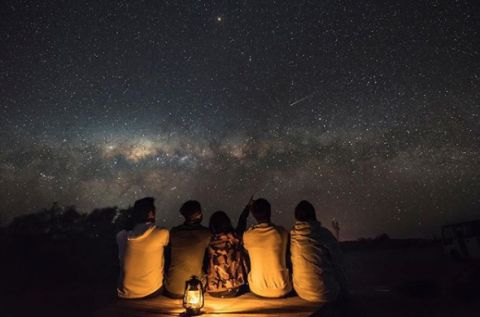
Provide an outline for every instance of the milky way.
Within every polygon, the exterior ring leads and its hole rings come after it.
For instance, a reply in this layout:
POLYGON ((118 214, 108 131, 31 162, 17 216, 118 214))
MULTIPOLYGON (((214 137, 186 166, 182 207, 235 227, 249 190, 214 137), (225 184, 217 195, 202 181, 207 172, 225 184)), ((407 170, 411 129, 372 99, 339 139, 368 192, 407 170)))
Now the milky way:
POLYGON ((149 195, 156 197, 158 222, 168 227, 179 222, 178 207, 190 197, 201 201, 208 215, 221 208, 236 218, 251 194, 271 200, 274 221, 289 227, 293 221, 293 208, 300 199, 312 200, 317 209, 317 215, 328 226, 333 217, 340 222, 344 239, 378 235, 384 232, 397 237, 438 235, 441 224, 479 217, 480 205, 480 24, 474 0, 444 4, 436 2, 380 4, 372 1, 290 1, 262 2, 190 1, 103 1, 6 1, 0 16, 0 112, 2 116, 0 142, 0 198, 3 204, 0 220, 5 223, 15 216, 50 206, 54 200, 65 206, 74 205, 86 213, 96 207, 131 205, 136 199, 149 195))

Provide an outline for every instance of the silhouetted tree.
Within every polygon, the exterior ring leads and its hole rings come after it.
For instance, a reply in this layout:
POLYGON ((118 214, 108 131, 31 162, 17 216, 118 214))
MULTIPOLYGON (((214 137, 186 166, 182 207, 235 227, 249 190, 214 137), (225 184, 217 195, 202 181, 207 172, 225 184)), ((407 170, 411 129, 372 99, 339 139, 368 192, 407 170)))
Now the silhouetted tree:
POLYGON ((381 242, 390 240, 390 238, 388 234, 384 233, 379 235, 373 239, 378 242, 381 242))
POLYGON ((116 215, 114 218, 114 222, 115 232, 118 232, 125 229, 126 230, 130 230, 133 228, 132 213, 133 207, 129 207, 128 209, 124 209, 118 210, 116 215))
POLYGON ((15 217, 8 227, 8 232, 12 234, 45 234, 49 233, 50 229, 50 216, 45 210, 41 210, 43 211, 19 216, 15 217))
POLYGON ((87 215, 81 213, 76 210, 75 206, 69 206, 64 209, 61 214, 58 215, 56 221, 57 227, 55 232, 69 235, 70 234, 80 234, 84 232, 84 223, 87 215))
POLYGON ((118 212, 118 207, 107 207, 109 208, 96 209, 91 212, 86 218, 85 223, 85 227, 86 233, 89 237, 96 238, 108 237, 111 238, 115 233, 115 229, 114 220, 118 212))

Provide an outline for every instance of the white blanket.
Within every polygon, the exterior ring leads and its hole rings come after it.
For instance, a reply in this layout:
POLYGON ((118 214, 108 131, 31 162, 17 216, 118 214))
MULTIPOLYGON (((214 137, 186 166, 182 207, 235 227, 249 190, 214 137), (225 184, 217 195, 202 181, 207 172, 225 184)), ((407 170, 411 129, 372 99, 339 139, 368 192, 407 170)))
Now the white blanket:
POLYGON ((305 300, 315 302, 328 302, 336 299, 340 292, 342 281, 342 271, 341 267, 342 257, 338 244, 336 240, 331 233, 318 222, 297 222, 291 231, 291 254, 293 273, 293 282, 294 288, 298 295, 305 300))

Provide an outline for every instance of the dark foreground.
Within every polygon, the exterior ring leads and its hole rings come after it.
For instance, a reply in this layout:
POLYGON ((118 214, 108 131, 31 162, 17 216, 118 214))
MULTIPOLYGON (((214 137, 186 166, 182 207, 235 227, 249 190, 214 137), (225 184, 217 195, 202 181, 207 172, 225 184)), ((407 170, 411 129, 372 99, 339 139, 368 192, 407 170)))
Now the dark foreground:
MULTIPOLYGON (((343 244, 346 256, 346 272, 350 282, 351 296, 349 301, 335 306, 315 307, 294 297, 275 304, 257 299, 250 294, 229 303, 215 303, 207 297, 207 306, 215 316, 305 316, 309 315, 322 316, 480 316, 480 280, 477 263, 457 262, 443 255, 440 243, 420 241, 402 242, 391 240, 376 244, 361 242, 343 244)), ((117 270, 114 245, 109 242, 68 239, 55 240, 36 237, 4 238, 1 265, 2 279, 0 316, 160 316, 163 308, 171 304, 169 315, 178 315, 177 302, 172 301, 168 304, 161 298, 143 301, 120 301, 115 298, 115 287, 117 270)))

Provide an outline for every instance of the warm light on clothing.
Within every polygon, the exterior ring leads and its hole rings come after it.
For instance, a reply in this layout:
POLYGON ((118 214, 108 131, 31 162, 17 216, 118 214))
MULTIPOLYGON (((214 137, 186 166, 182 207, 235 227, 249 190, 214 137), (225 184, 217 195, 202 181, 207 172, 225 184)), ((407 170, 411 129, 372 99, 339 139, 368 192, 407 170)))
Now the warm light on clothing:
POLYGON ((238 237, 233 231, 229 233, 221 233, 213 235, 208 248, 208 258, 207 291, 212 294, 227 294, 231 291, 234 295, 238 294, 239 288, 246 284, 247 276, 247 265, 245 252, 238 237))
POLYGON ((141 298, 149 295, 157 291, 163 286, 164 264, 164 247, 168 244, 169 238, 169 231, 165 229, 159 229, 153 224, 137 224, 132 231, 122 231, 117 234, 117 242, 119 249, 119 257, 121 269, 121 274, 118 288, 117 289, 118 296, 122 298, 141 298))
POLYGON ((289 273, 286 264, 288 237, 288 232, 282 227, 267 223, 263 223, 252 227, 243 236, 245 249, 247 250, 250 258, 251 268, 248 279, 250 290, 257 295, 265 297, 275 298, 287 295, 292 289, 289 273))
POLYGON ((170 235, 171 261, 167 274, 165 285, 166 289, 170 294, 183 297, 185 282, 190 279, 193 275, 200 277, 204 276, 202 268, 203 266, 205 253, 210 241, 211 235, 210 230, 198 224, 185 224, 172 228, 170 235))
POLYGON ((296 293, 303 299, 314 302, 328 302, 336 299, 341 289, 341 252, 337 242, 333 235, 317 221, 310 222, 296 222, 291 232, 291 253, 293 276, 293 283, 296 293))

